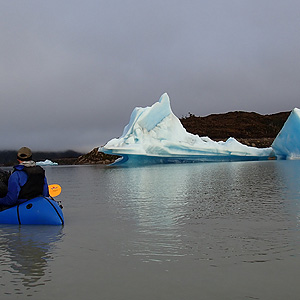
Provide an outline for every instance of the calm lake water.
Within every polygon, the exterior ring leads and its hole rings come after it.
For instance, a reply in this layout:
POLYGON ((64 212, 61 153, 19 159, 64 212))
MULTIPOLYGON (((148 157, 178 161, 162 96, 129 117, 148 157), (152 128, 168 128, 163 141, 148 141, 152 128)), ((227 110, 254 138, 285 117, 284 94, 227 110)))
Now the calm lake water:
POLYGON ((62 193, 58 198, 64 205, 65 226, 61 227, 43 226, 14 226, 0 225, 0 271, 1 299, 63 299, 67 300, 108 299, 148 300, 219 299, 225 300, 256 299, 270 300, 300 299, 300 161, 265 161, 260 162, 208 163, 145 166, 133 168, 112 168, 101 166, 62 166, 45 168, 49 183, 59 183, 62 187, 62 193))

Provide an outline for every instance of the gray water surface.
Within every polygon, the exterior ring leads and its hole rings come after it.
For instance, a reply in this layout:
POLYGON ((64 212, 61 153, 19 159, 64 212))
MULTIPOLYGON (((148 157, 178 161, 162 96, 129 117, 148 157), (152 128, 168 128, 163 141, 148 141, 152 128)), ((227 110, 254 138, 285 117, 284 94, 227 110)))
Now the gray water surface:
POLYGON ((266 161, 259 162, 209 163, 147 166, 132 168, 111 168, 100 166, 69 166, 45 167, 49 183, 59 183, 62 187, 62 193, 58 198, 64 205, 65 226, 16 226, 0 225, 0 271, 1 299, 81 299, 144 299, 164 299, 168 300, 191 299, 299 299, 300 257, 300 161, 266 161))

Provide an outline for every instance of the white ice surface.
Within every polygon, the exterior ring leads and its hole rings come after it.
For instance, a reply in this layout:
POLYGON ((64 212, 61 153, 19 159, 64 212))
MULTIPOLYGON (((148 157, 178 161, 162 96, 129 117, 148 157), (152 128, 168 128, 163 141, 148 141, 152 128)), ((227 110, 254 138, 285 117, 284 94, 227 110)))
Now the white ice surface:
POLYGON ((121 137, 112 139, 103 147, 98 150, 105 153, 119 155, 125 158, 119 162, 135 163, 148 162, 146 163, 192 161, 222 161, 245 160, 258 160, 267 159, 272 152, 272 148, 261 148, 249 147, 240 143, 235 138, 230 138, 225 142, 217 142, 212 140, 208 137, 201 137, 187 132, 179 120, 172 112, 168 95, 165 92, 158 101, 150 107, 142 108, 138 107, 134 109, 131 115, 129 123, 124 129, 121 137))
POLYGON ((43 161, 36 162, 36 165, 43 166, 51 166, 58 165, 58 163, 54 162, 50 161, 52 160, 45 159, 47 160, 43 161))

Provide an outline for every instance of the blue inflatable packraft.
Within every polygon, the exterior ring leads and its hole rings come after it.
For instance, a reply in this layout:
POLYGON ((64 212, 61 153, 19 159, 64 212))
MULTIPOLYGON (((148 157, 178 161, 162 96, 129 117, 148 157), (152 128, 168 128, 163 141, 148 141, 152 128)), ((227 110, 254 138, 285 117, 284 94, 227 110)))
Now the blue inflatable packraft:
POLYGON ((61 207, 59 205, 56 201, 49 197, 38 197, 27 201, 23 203, 0 212, 0 224, 8 224, 47 225, 64 225, 64 219, 61 207))

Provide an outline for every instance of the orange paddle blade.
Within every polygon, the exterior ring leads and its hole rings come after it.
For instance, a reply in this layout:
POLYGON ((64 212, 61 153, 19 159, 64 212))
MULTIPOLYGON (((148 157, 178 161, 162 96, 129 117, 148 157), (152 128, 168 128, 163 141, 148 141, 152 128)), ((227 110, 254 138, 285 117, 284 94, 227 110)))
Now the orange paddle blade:
POLYGON ((51 197, 55 197, 59 195, 61 192, 61 186, 57 184, 50 184, 52 185, 48 185, 49 193, 51 197))

